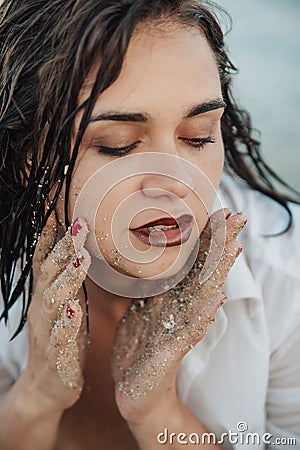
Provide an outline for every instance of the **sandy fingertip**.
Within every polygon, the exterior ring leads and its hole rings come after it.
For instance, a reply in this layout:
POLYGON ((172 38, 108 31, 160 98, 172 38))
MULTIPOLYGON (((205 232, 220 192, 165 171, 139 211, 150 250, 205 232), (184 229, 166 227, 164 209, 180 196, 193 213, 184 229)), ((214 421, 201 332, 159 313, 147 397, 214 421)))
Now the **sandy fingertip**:
POLYGON ((73 238, 75 238, 80 234, 82 234, 87 235, 87 234, 89 231, 88 225, 86 221, 81 217, 77 217, 79 218, 76 218, 69 228, 68 231, 73 238))

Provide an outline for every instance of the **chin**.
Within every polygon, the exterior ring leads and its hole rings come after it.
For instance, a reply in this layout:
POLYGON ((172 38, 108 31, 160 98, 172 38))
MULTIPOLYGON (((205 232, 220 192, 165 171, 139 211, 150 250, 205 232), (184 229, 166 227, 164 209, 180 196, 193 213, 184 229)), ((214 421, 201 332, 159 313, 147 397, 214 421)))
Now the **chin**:
POLYGON ((160 279, 165 279, 173 276, 186 269, 187 264, 195 246, 190 243, 188 245, 184 244, 179 248, 179 246, 170 247, 166 249, 164 255, 157 260, 151 263, 145 264, 141 264, 135 267, 132 271, 130 275, 137 278, 160 279), (173 253, 176 248, 176 254, 173 253), (180 256, 178 256, 179 252, 180 249, 180 256))

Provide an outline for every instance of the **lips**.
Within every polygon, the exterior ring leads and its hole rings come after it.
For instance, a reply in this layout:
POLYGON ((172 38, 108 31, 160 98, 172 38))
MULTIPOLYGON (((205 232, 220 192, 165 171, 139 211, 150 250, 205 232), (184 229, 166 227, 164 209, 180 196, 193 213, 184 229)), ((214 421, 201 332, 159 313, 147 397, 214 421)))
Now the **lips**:
POLYGON ((176 218, 165 217, 157 219, 130 230, 139 240, 146 244, 159 247, 170 247, 175 245, 179 245, 187 241, 191 234, 193 221, 193 215, 185 214, 175 219, 176 218))

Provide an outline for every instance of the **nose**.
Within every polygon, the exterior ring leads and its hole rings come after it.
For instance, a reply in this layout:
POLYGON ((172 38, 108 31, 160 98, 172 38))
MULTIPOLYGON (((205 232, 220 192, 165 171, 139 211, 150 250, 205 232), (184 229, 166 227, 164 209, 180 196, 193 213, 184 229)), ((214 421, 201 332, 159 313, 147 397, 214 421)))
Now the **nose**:
POLYGON ((194 187, 193 181, 188 172, 188 167, 184 160, 175 157, 166 159, 165 163, 160 160, 160 165, 157 170, 157 173, 145 174, 142 181, 142 190, 145 196, 153 198, 155 197, 168 196, 183 198, 187 197, 188 195, 194 187))

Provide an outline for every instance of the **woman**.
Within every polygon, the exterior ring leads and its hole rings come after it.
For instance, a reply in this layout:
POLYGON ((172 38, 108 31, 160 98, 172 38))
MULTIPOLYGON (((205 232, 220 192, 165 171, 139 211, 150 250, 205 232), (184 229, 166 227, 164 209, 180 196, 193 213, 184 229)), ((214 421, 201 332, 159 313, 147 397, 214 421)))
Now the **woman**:
POLYGON ((4 305, 1 326, 1 363, 14 382, 0 407, 0 447, 7 449, 143 449, 193 447, 240 448, 245 431, 258 434, 253 446, 272 446, 276 438, 300 438, 299 363, 295 363, 299 340, 299 323, 297 254, 291 258, 290 250, 295 250, 299 228, 299 210, 273 188, 274 175, 259 157, 259 144, 251 137, 249 117, 235 105, 230 89, 232 67, 224 49, 222 31, 207 3, 195 1, 49 1, 23 2, 5 0, 1 7, 1 245, 1 284, 4 305), (224 158, 228 167, 249 185, 224 176, 219 190, 224 158), (246 215, 250 222, 240 235, 245 252, 235 261, 242 248, 236 238, 246 223, 246 215), (217 439, 203 439, 203 433, 213 433, 217 439), (234 215, 230 209, 247 211, 234 215), (229 432, 239 432, 237 441, 229 432), (286 210, 291 222, 286 226, 286 210), (275 235, 267 239, 262 233, 275 235))

